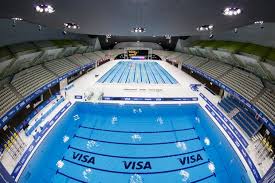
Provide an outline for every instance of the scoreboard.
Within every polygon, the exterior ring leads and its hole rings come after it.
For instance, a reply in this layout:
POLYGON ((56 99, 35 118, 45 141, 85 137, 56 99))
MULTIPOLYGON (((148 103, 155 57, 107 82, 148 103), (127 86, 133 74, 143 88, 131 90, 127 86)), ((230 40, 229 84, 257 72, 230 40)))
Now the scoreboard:
POLYGON ((128 48, 124 48, 124 58, 127 59, 143 60, 147 59, 151 59, 152 57, 152 50, 151 48, 137 47, 126 47, 128 48))
POLYGON ((128 58, 132 59, 130 58, 140 56, 148 57, 148 50, 127 50, 127 51, 128 58))

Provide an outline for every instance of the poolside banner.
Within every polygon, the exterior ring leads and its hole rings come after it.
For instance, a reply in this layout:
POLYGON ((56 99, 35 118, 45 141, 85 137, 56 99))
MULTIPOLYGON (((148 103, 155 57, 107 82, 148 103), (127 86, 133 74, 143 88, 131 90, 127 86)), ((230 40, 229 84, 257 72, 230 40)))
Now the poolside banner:
POLYGON ((3 183, 15 183, 15 181, 7 171, 1 162, 0 163, 0 182, 3 183))
POLYGON ((61 115, 71 106, 71 102, 68 102, 53 118, 52 120, 46 123, 40 133, 38 133, 35 137, 33 141, 25 152, 22 156, 20 160, 15 167, 11 175, 14 179, 18 176, 19 173, 23 166, 26 162, 40 141, 44 136, 48 130, 52 127, 61 115))
POLYGON ((229 136, 240 152, 248 165, 256 181, 256 182, 260 182, 261 178, 259 173, 255 165, 249 155, 246 151, 244 147, 240 144, 238 139, 233 135, 231 131, 225 124, 218 116, 211 107, 207 104, 205 107, 210 113, 217 121, 221 126, 224 130, 229 136))
POLYGON ((102 100, 115 100, 132 101, 198 101, 198 98, 197 97, 181 98, 180 97, 176 98, 155 98, 139 97, 112 97, 104 96, 103 95, 102 100))
POLYGON ((87 64, 78 68, 68 72, 62 76, 55 79, 41 87, 31 94, 27 96, 8 111, 0 118, 0 128, 4 127, 9 120, 19 111, 22 109, 32 101, 43 93, 50 88, 58 83, 62 80, 72 75, 81 70, 95 67, 95 63, 93 62, 94 63, 87 64))
POLYGON ((238 138, 245 148, 249 145, 248 144, 244 137, 243 136, 231 122, 227 118, 216 106, 212 103, 201 93, 199 94, 208 104, 222 119, 229 127, 234 133, 236 136, 238 138))
POLYGON ((264 176, 261 181, 261 183, 274 183, 275 177, 275 162, 273 162, 272 166, 270 168, 264 176))
POLYGON ((75 95, 75 99, 81 100, 82 98, 83 100, 83 96, 81 95, 75 95))
POLYGON ((261 123, 262 121, 269 130, 270 130, 273 135, 275 135, 275 124, 263 113, 262 113, 260 109, 259 109, 251 103, 246 99, 229 87, 227 86, 223 83, 213 78, 199 69, 189 65, 183 64, 183 66, 189 69, 205 78, 214 83, 218 86, 226 91, 237 98, 239 100, 246 106, 256 114, 260 117, 261 123))

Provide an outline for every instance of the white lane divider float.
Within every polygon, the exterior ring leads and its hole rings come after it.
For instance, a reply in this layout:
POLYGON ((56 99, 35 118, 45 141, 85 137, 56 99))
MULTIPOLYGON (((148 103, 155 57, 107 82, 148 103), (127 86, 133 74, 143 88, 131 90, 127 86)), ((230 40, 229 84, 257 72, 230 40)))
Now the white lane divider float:
POLYGON ((161 125, 163 125, 164 121, 163 121, 162 117, 158 117, 157 120, 157 122, 161 125))
POLYGON ((133 111, 134 114, 141 113, 142 113, 142 109, 140 108, 136 108, 138 109, 134 108, 133 111))
POLYGON ((207 137, 205 137, 204 140, 205 145, 209 146, 210 144, 210 139, 207 137))
POLYGON ((88 181, 90 181, 89 177, 92 173, 92 170, 89 168, 85 169, 82 173, 83 177, 88 181))
POLYGON ((141 176, 137 174, 133 174, 135 175, 131 175, 130 179, 130 183, 143 183, 143 181, 141 176))
POLYGON ((215 166, 213 162, 209 162, 208 164, 208 168, 211 172, 212 173, 216 172, 215 171, 215 166))
POLYGON ((113 125, 117 124, 118 120, 119 119, 115 116, 113 116, 112 119, 112 125, 113 125))
POLYGON ((139 141, 141 141, 142 137, 138 134, 133 134, 131 137, 134 142, 139 141))
POLYGON ((87 146, 88 149, 92 149, 94 147, 98 147, 98 144, 95 142, 97 141, 91 140, 89 141, 88 141, 86 146, 87 146))
POLYGON ((73 116, 73 117, 75 121, 80 119, 79 115, 77 114, 73 116))
POLYGON ((63 142, 66 143, 70 138, 66 135, 63 137, 63 142))
POLYGON ((62 160, 58 160, 60 161, 57 161, 56 166, 60 169, 64 166, 64 162, 62 160))
POLYGON ((176 145, 176 147, 182 151, 186 151, 187 149, 187 147, 185 143, 183 142, 177 142, 176 145))
POLYGON ((199 123, 200 123, 200 118, 199 117, 195 117, 196 122, 199 123))
POLYGON ((181 170, 179 173, 182 178, 182 182, 186 182, 189 178, 190 175, 189 172, 185 171, 186 170, 181 170))

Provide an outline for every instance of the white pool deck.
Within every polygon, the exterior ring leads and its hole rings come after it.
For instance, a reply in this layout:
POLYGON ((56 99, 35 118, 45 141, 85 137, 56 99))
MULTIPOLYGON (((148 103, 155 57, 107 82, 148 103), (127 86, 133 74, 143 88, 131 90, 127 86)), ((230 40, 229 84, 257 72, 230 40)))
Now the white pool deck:
MULTIPOLYGON (((186 73, 164 61, 158 61, 158 63, 172 75, 178 82, 178 84, 116 84, 97 83, 97 80, 101 78, 106 72, 119 62, 118 60, 113 60, 102 65, 92 70, 72 83, 74 86, 66 91, 66 100, 60 105, 48 116, 46 120, 52 119, 55 114, 69 101, 73 103, 76 101, 83 101, 81 100, 76 100, 74 95, 88 95, 92 93, 94 94, 88 102, 102 103, 118 103, 122 104, 126 103, 145 104, 177 104, 198 103, 202 106, 219 128, 226 137, 239 156, 245 167, 252 182, 256 182, 253 177, 252 173, 246 162, 238 150, 236 146, 216 120, 205 108, 206 102, 198 94, 202 93, 216 106, 221 97, 215 96, 202 86, 199 87, 199 92, 191 90, 190 84, 201 84, 201 83, 186 73), (102 94, 109 97, 146 97, 157 98, 164 97, 162 98, 173 97, 198 97, 198 101, 117 101, 99 100, 102 94)), ((253 149, 254 144, 242 131, 232 120, 234 125, 246 139, 249 145, 246 149, 262 177, 268 169, 268 164, 271 164, 268 159, 262 165, 258 165, 257 156, 253 149)), ((20 157, 13 161, 5 151, 1 159, 3 164, 7 169, 11 173, 20 158, 20 157)), ((33 141, 32 137, 26 137, 22 130, 20 134, 26 144, 29 145, 33 141)), ((17 181, 23 170, 22 168, 16 179, 17 181)), ((65 97, 65 92, 64 90, 60 92, 65 97)), ((25 162, 25 167, 28 161, 25 162)))

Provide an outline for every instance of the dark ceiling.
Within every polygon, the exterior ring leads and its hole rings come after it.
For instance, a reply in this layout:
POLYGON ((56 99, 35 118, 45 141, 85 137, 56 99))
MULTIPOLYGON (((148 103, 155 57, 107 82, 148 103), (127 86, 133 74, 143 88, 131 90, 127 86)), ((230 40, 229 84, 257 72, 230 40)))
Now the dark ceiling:
POLYGON ((188 38, 188 36, 184 36, 178 37, 179 36, 172 37, 170 42, 163 36, 158 36, 154 37, 150 36, 112 36, 106 43, 106 37, 104 36, 98 36, 101 46, 102 49, 112 49, 117 43, 124 42, 138 42, 136 41, 145 42, 153 42, 159 44, 166 50, 174 50, 178 39, 183 39, 183 40, 188 38))
POLYGON ((21 17, 27 21, 55 28, 63 28, 63 23, 73 21, 80 25, 80 29, 75 32, 93 35, 101 35, 110 34, 120 36, 163 36, 168 34, 174 36, 188 36, 198 34, 196 27, 200 25, 210 24, 214 24, 214 31, 217 32, 228 30, 250 24, 258 20, 262 20, 274 23, 275 17, 274 9, 275 5, 275 0, 54 0, 43 0, 39 1, 29 0, 8 0, 1 1, 0 12, 0 17, 4 18, 17 17, 21 17), (46 2, 54 6, 56 12, 50 15, 41 14, 34 12, 34 5, 38 2, 46 2), (226 6, 237 6, 243 9, 243 13, 235 17, 225 17, 221 12, 226 6), (147 28, 145 33, 132 33, 131 29, 138 26, 147 28))

